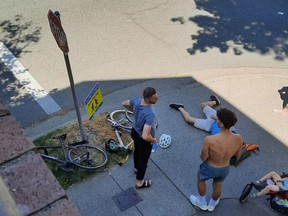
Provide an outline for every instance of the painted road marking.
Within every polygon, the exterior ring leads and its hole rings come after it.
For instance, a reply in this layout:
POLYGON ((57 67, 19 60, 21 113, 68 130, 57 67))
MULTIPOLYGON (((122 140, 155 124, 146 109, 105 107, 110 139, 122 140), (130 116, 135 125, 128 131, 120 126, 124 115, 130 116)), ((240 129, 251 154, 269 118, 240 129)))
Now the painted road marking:
POLYGON ((6 66, 14 75, 17 79, 35 100, 46 113, 47 114, 51 114, 60 110, 61 110, 61 108, 52 98, 40 85, 31 75, 18 60, 2 42, 0 42, 0 59, 6 66))

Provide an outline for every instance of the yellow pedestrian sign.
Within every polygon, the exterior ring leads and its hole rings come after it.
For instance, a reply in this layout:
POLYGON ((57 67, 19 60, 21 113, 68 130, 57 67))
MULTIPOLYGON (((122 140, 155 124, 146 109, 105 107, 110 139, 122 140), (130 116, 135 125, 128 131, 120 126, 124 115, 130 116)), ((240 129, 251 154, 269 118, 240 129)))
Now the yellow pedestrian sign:
POLYGON ((90 92, 88 96, 86 97, 85 101, 86 109, 88 116, 89 120, 91 120, 96 111, 97 111, 102 104, 103 103, 102 92, 101 94, 99 83, 97 83, 90 92))

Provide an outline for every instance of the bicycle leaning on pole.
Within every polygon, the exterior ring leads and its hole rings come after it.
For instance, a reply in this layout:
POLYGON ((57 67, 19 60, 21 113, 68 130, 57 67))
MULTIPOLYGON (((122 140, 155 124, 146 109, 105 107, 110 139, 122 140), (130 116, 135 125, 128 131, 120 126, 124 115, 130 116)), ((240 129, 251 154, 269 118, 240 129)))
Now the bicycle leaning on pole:
POLYGON ((108 161, 108 157, 106 152, 99 148, 93 145, 87 143, 87 141, 78 142, 65 145, 64 141, 66 140, 67 134, 62 134, 62 135, 51 138, 60 141, 60 145, 42 146, 34 148, 37 152, 41 152, 40 154, 43 159, 52 161, 57 163, 58 166, 65 171, 72 171, 74 166, 84 169, 90 170, 94 170, 103 167, 108 161), (62 149, 62 157, 54 151, 52 156, 51 150, 62 149))

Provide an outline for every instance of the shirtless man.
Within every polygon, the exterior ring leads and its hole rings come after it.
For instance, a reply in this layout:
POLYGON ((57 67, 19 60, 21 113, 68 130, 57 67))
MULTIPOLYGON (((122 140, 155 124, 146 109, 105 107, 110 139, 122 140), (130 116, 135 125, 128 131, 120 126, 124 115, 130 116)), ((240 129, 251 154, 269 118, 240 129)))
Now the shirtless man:
POLYGON ((220 133, 214 135, 210 135, 205 138, 204 141, 201 154, 200 156, 202 161, 203 161, 198 171, 198 196, 191 195, 190 200, 192 204, 198 207, 203 210, 213 211, 218 204, 220 199, 222 188, 222 184, 224 180, 229 174, 229 161, 232 156, 237 156, 237 161, 241 155, 242 145, 243 141, 241 135, 233 133, 230 129, 236 124, 237 120, 235 114, 231 111, 225 108, 222 108, 217 111, 217 122, 220 129, 220 133), (213 190, 212 197, 209 202, 208 207, 205 199, 206 191, 206 180, 213 179, 213 190))
POLYGON ((223 108, 217 111, 212 108, 217 105, 220 105, 220 101, 218 97, 214 95, 210 95, 211 100, 206 102, 201 103, 201 107, 207 119, 201 119, 193 117, 185 110, 183 104, 169 104, 170 107, 179 111, 182 115, 185 121, 197 128, 208 132, 212 135, 206 137, 204 140, 201 156, 202 163, 198 171, 198 196, 191 195, 190 200, 192 204, 199 207, 200 209, 205 210, 213 211, 219 203, 222 189, 222 183, 229 173, 229 164, 231 156, 237 156, 236 162, 238 161, 241 154, 243 141, 242 138, 233 127, 237 121, 235 114, 230 110, 223 108), (205 199, 206 191, 206 180, 213 178, 213 192, 208 207, 205 199))

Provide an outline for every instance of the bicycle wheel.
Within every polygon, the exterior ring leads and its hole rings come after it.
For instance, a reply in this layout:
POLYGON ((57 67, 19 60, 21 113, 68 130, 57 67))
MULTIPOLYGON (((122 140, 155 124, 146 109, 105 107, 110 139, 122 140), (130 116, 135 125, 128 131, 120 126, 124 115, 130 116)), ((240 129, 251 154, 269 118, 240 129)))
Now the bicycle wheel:
POLYGON ((125 113, 127 119, 132 123, 134 122, 134 117, 133 112, 126 110, 125 113))
POLYGON ((71 148, 68 153, 69 160, 71 161, 77 166, 84 169, 89 169, 91 170, 96 169, 102 167, 108 162, 108 157, 105 151, 97 147, 96 146, 83 144, 84 145, 78 145, 74 147, 71 148))
MULTIPOLYGON (((127 129, 131 130, 132 128, 133 123, 134 119, 133 112, 126 110, 115 110, 117 111, 113 111, 110 115, 111 120, 113 120, 117 122, 120 126, 126 129, 127 129)), ((156 129, 158 126, 158 120, 156 119, 155 124, 156 129)))
POLYGON ((115 121, 116 122, 122 127, 126 129, 132 130, 132 122, 134 118, 133 117, 133 112, 124 110, 114 110, 110 115, 111 120, 115 121), (127 115, 126 113, 127 111, 127 115), (129 119, 128 117, 129 115, 129 119))

